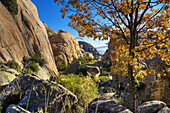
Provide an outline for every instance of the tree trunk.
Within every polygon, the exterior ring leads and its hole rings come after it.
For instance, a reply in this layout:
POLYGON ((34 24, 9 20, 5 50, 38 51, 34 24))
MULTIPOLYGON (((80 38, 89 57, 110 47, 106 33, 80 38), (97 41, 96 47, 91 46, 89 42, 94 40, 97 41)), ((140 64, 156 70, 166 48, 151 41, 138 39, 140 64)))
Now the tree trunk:
MULTIPOLYGON (((129 83, 130 98, 130 109, 133 113, 135 109, 135 86, 134 82, 133 69, 133 65, 130 64, 130 60, 128 64, 128 69, 129 83)), ((134 58, 134 52, 131 51, 135 48, 135 32, 131 32, 130 41, 129 56, 130 57, 134 58)))

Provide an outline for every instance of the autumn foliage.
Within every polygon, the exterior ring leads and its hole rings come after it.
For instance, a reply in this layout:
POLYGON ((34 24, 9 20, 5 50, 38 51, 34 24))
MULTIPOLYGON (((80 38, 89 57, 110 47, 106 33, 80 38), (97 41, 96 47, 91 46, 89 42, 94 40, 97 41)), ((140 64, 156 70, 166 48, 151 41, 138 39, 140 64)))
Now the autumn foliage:
POLYGON ((61 11, 63 19, 67 14, 71 21, 68 25, 72 28, 78 31, 80 37, 85 37, 83 36, 91 37, 95 40, 97 38, 100 40, 109 40, 107 39, 113 40, 112 46, 113 48, 111 56, 112 62, 114 64, 112 67, 112 72, 124 71, 123 72, 124 75, 128 75, 129 79, 131 98, 131 110, 134 110, 134 105, 132 105, 134 102, 134 77, 143 77, 147 75, 155 73, 155 71, 150 68, 144 70, 140 70, 146 66, 142 64, 147 60, 152 59, 158 55, 162 60, 168 64, 170 61, 169 57, 170 55, 169 48, 170 50, 170 40, 169 42, 170 34, 170 28, 169 30, 170 23, 169 19, 170 19, 170 0, 70 0, 67 2, 63 0, 53 0, 59 5, 63 5, 61 11))

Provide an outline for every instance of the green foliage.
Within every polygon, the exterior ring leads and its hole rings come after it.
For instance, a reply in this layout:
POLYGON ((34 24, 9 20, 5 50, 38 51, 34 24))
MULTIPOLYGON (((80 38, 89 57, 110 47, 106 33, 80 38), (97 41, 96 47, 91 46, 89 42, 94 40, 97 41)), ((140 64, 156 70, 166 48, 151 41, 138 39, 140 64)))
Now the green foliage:
POLYGON ((102 76, 109 76, 110 74, 110 72, 104 71, 102 71, 102 76))
POLYGON ((34 62, 39 63, 39 64, 42 68, 46 63, 46 60, 43 58, 42 58, 40 53, 35 53, 37 54, 33 54, 35 55, 31 57, 30 60, 34 62))
POLYGON ((18 13, 18 7, 17 0, 2 0, 2 2, 6 8, 10 11, 12 15, 17 15, 18 13))
POLYGON ((136 87, 138 91, 144 89, 145 88, 145 84, 136 79, 135 78, 134 84, 135 82, 135 87, 136 87))
POLYGON ((10 61, 8 61, 5 65, 9 67, 14 69, 19 72, 20 71, 20 67, 18 63, 16 61, 12 60, 10 61))
POLYGON ((32 71, 37 72, 38 72, 39 69, 35 62, 33 62, 29 65, 31 66, 29 67, 32 71))
POLYGON ((91 62, 92 60, 93 62, 93 58, 89 57, 79 57, 78 59, 74 59, 71 64, 73 64, 77 62, 77 61, 81 61, 82 64, 87 64, 91 62))
POLYGON ((22 74, 34 74, 36 72, 32 72, 34 71, 29 68, 25 68, 22 72, 22 74))
POLYGON ((109 77, 105 76, 99 76, 99 79, 103 81, 107 81, 111 80, 109 77))
POLYGON ((0 113, 2 112, 2 108, 3 110, 1 103, 0 105, 0 113))
POLYGON ((112 64, 110 63, 112 62, 107 62, 103 64, 103 68, 110 68, 112 64))
POLYGON ((80 77, 80 76, 72 74, 68 74, 70 75, 63 75, 59 76, 59 77, 56 81, 57 83, 62 85, 67 88, 67 89, 71 91, 76 95, 78 99, 78 103, 79 105, 84 106, 92 100, 97 97, 98 97, 98 91, 96 83, 90 78, 92 77, 86 76, 80 77))
POLYGON ((47 27, 46 26, 47 33, 52 33, 54 36, 56 34, 55 31, 54 32, 51 28, 47 27))
POLYGON ((0 65, 3 65, 4 63, 0 61, 0 65))
POLYGON ((24 74, 30 74, 37 73, 39 69, 37 64, 35 63, 38 63, 41 67, 45 65, 46 61, 44 58, 42 58, 40 53, 36 53, 38 54, 33 54, 35 55, 30 58, 24 57, 23 60, 23 65, 27 67, 21 72, 24 74))
POLYGON ((80 65, 75 72, 76 75, 82 75, 86 76, 87 75, 87 71, 85 67, 80 65))
POLYGON ((99 86, 100 80, 98 77, 94 76, 92 76, 93 81, 98 85, 96 86, 99 86))
POLYGON ((64 64, 58 63, 57 61, 56 66, 58 70, 58 71, 62 71, 66 70, 68 66, 67 66, 64 64))

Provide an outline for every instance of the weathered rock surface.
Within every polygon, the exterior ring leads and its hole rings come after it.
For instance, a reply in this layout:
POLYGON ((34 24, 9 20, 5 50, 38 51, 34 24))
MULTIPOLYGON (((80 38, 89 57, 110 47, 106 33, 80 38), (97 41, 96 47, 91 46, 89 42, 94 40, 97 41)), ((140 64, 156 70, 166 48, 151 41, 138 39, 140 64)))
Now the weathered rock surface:
POLYGON ((100 71, 98 67, 93 66, 89 66, 81 64, 81 62, 79 61, 75 63, 68 67, 63 73, 65 75, 66 75, 73 73, 74 75, 77 70, 79 66, 83 66, 86 70, 88 75, 90 76, 94 76, 98 77, 100 75, 100 71))
POLYGON ((79 57, 83 57, 82 50, 80 48, 76 38, 67 31, 60 30, 58 34, 57 35, 53 35, 50 39, 51 44, 55 59, 56 62, 59 62, 66 65, 70 64, 73 60, 74 58, 78 59, 79 57))
POLYGON ((53 57, 53 53, 50 44, 45 27, 38 17, 38 13, 35 5, 29 0, 17 0, 18 4, 18 8, 19 10, 17 15, 13 17, 12 16, 4 6, 0 3, 0 54, 0 61, 5 62, 9 61, 10 60, 14 60, 20 64, 22 67, 22 61, 24 56, 28 57, 32 56, 36 53, 41 53, 42 57, 46 58, 47 63, 45 67, 48 73, 44 73, 42 78, 47 79, 51 76, 54 75, 58 75, 58 71, 57 71, 53 57))
POLYGON ((170 108, 166 107, 162 108, 162 109, 157 112, 159 113, 170 113, 170 108))
POLYGON ((156 113, 163 108, 167 106, 166 105, 165 103, 161 101, 153 100, 154 101, 149 101, 145 102, 141 105, 138 106, 136 110, 136 113, 156 113))
POLYGON ((9 84, 17 77, 14 75, 19 74, 16 70, 2 66, 0 69, 0 86, 4 86, 9 84))
POLYGON ((102 53, 100 52, 94 47, 89 43, 83 41, 79 41, 79 44, 82 49, 86 52, 92 53, 96 60, 97 59, 101 59, 102 53))
POLYGON ((85 52, 83 55, 83 57, 87 57, 94 58, 93 54, 88 52, 85 52))
POLYGON ((121 105, 117 104, 116 102, 112 100, 108 100, 104 98, 98 98, 94 99, 89 105, 88 108, 88 112, 91 113, 133 113, 128 109, 126 108, 121 105))
MULTIPOLYGON (((0 97, 0 102, 4 110, 11 104, 16 104, 17 107, 26 109, 30 112, 37 112, 41 109, 43 112, 54 113, 60 113, 67 112, 67 110, 70 110, 73 104, 74 104, 78 101, 76 96, 68 90, 62 86, 53 82, 43 80, 34 75, 35 76, 29 75, 22 75, 24 76, 20 76, 12 82, 1 92, 0 97)), ((14 107, 13 105, 10 106, 14 107)))

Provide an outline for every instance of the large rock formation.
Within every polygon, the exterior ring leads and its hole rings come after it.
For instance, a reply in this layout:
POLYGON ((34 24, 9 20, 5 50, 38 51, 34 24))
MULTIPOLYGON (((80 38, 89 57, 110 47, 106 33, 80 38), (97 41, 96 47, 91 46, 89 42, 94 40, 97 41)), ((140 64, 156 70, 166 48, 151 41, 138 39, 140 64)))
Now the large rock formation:
POLYGON ((100 52, 94 47, 89 43, 83 41, 79 41, 79 44, 82 49, 86 52, 92 53, 95 58, 97 59, 101 59, 102 53, 100 52))
POLYGON ((14 16, 12 16, 8 10, 3 6, 1 2, 0 3, 0 54, 0 61, 5 62, 6 62, 10 60, 14 60, 17 62, 22 66, 22 61, 24 56, 25 56, 29 57, 34 55, 35 53, 39 53, 46 59, 47 63, 44 68, 46 68, 42 70, 45 70, 43 76, 41 76, 42 78, 47 79, 51 76, 54 75, 58 75, 58 71, 57 71, 53 57, 53 53, 50 44, 45 27, 38 17, 38 13, 35 5, 29 0, 18 0, 18 14, 14 16))
POLYGON ((71 109, 72 105, 74 105, 78 101, 76 96, 71 92, 62 86, 53 82, 48 81, 40 79, 39 77, 30 75, 24 75, 18 77, 13 81, 1 92, 0 97, 0 103, 3 109, 2 113, 3 112, 6 111, 6 113, 12 112, 15 111, 15 113, 19 110, 16 109, 21 109, 18 111, 26 111, 23 109, 25 109, 31 112, 40 112, 40 111, 44 113, 44 112, 53 113, 68 113, 71 109), (11 104, 15 104, 16 105, 11 105, 11 104))
POLYGON ((57 35, 53 35, 50 39, 51 44, 55 59, 55 61, 66 65, 70 64, 73 60, 75 58, 83 57, 82 51, 79 47, 79 45, 75 37, 72 35, 67 31, 60 30, 57 35))

